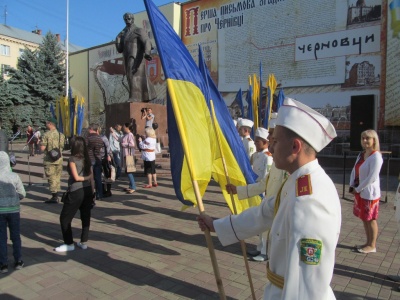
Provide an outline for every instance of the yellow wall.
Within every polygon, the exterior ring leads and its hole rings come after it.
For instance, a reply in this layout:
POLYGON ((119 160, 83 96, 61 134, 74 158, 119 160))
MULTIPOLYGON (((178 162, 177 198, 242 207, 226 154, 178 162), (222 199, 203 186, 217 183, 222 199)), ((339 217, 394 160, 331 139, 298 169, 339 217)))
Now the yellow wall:
MULTIPOLYGON (((0 55, 0 65, 3 64, 8 65, 13 68, 17 68, 17 62, 20 55, 20 49, 25 49, 25 46, 26 47, 32 50, 36 49, 40 45, 16 39, 7 36, 1 35, 0 36, 0 44, 11 47, 10 48, 10 55, 8 56, 0 55)), ((7 75, 4 79, 8 79, 7 75)))
POLYGON ((70 55, 69 59, 70 69, 70 84, 72 88, 75 97, 75 94, 79 96, 83 96, 87 101, 88 97, 88 51, 84 51, 76 54, 70 55))

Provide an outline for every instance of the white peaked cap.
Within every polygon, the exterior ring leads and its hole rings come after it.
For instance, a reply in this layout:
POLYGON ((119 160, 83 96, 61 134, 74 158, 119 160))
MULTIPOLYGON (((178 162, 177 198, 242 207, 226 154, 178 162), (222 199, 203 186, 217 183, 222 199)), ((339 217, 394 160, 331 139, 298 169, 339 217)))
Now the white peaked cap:
POLYGON ((259 137, 265 140, 268 140, 268 136, 269 136, 268 130, 262 127, 258 127, 256 130, 255 135, 255 137, 259 137))
POLYGON ((276 125, 282 126, 291 130, 300 136, 314 148, 318 152, 322 150, 326 146, 337 136, 335 129, 328 119, 309 107, 297 101, 290 98, 286 98, 282 106, 280 107, 276 125))
POLYGON ((233 119, 234 126, 236 127, 237 125, 237 120, 233 119))
POLYGON ((240 127, 244 126, 252 128, 254 123, 254 122, 248 119, 242 119, 238 121, 239 128, 240 127))
POLYGON ((271 117, 268 123, 268 127, 272 129, 274 129, 276 125, 276 121, 277 119, 278 113, 274 112, 271 115, 271 117))

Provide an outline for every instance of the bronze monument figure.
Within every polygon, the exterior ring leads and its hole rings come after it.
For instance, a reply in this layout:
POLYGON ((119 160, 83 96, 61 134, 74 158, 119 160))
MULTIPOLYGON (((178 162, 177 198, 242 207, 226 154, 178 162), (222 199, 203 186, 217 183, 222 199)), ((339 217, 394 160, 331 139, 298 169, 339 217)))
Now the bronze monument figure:
POLYGON ((146 75, 146 64, 144 59, 148 60, 152 60, 151 54, 152 46, 151 42, 145 30, 139 27, 134 24, 134 15, 131 13, 125 13, 123 17, 126 27, 116 36, 116 48, 118 52, 123 54, 125 73, 127 78, 129 90, 129 98, 128 102, 147 102, 156 98, 154 87, 146 75))

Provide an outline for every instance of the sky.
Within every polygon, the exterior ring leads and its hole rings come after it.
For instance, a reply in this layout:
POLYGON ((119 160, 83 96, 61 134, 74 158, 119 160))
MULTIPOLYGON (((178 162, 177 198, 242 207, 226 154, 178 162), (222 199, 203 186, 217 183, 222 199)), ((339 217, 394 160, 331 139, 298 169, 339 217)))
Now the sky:
MULTIPOLYGON (((95 46, 113 41, 117 35, 124 27, 123 14, 127 12, 136 13, 145 11, 144 0, 69 0, 69 39, 70 43, 86 48, 95 46)), ((66 24, 67 0, 0 0, 0 22, 9 26, 28 31, 32 31, 36 29, 41 29, 43 35, 49 31, 55 34, 59 32, 62 40, 65 40, 67 31, 66 24)), ((169 0, 152 0, 158 6, 178 1, 169 0)))

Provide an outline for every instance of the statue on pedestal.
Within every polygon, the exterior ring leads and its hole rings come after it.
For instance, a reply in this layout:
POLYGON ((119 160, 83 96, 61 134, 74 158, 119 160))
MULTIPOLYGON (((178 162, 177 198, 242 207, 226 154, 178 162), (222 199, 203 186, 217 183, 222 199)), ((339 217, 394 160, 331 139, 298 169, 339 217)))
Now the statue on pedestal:
POLYGON ((123 54, 125 73, 127 78, 129 90, 129 98, 128 102, 147 102, 156 98, 156 93, 152 84, 148 78, 146 72, 146 64, 144 59, 148 60, 152 60, 151 53, 152 47, 151 42, 145 30, 139 27, 134 24, 134 15, 131 13, 125 13, 123 17, 126 27, 116 36, 116 48, 118 52, 123 54))

